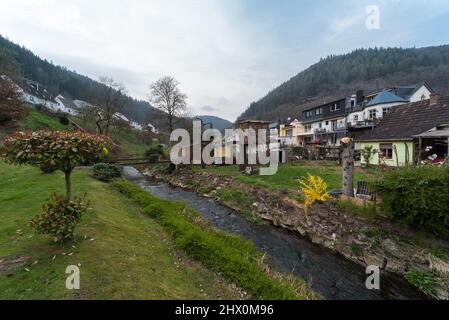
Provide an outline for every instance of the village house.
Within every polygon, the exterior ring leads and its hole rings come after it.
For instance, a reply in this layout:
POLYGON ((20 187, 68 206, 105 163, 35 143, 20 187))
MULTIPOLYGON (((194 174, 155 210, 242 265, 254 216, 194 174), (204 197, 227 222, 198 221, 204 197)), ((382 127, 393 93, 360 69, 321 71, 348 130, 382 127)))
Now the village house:
POLYGON ((72 100, 68 99, 61 95, 58 95, 55 99, 58 105, 58 110, 53 110, 56 111, 67 113, 71 115, 77 115, 79 112, 77 107, 72 100))
POLYGON ((346 135, 346 115, 350 108, 350 98, 344 98, 329 102, 303 111, 302 114, 302 125, 304 126, 304 130, 302 134, 304 143, 306 145, 311 143, 321 145, 329 145, 334 146, 339 144, 340 139, 346 135))
POLYGON ((46 107, 57 112, 58 108, 58 103, 53 95, 45 88, 37 82, 25 79, 20 87, 22 92, 22 97, 25 102, 35 105, 41 105, 46 107))
POLYGON ((411 102, 415 102, 429 99, 431 94, 435 91, 426 83, 422 83, 417 85, 403 86, 398 86, 387 88, 363 96, 363 91, 357 91, 357 96, 354 100, 354 95, 351 101, 351 110, 347 117, 348 132, 352 137, 356 137, 374 128, 386 114, 390 112, 393 107, 411 102))
MULTIPOLYGON (((354 95, 338 99, 308 108, 304 110, 298 119, 291 120, 279 126, 280 143, 287 146, 338 146, 342 137, 348 135, 354 138, 374 129, 384 116, 388 114, 394 107, 405 104, 429 99, 433 91, 431 87, 425 83, 415 85, 390 87, 365 95, 362 90, 357 91, 354 95)), ((360 144, 356 144, 356 149, 360 148, 360 144)))
MULTIPOLYGON (((370 158, 370 164, 384 164, 390 166, 403 166, 407 164, 419 163, 422 161, 436 163, 444 161, 448 157, 449 127, 449 97, 442 97, 438 94, 433 93, 429 99, 400 105, 393 108, 389 114, 377 125, 375 129, 360 136, 357 140, 360 144, 362 150, 367 147, 372 147, 374 151, 370 158)), ((362 164, 366 163, 362 156, 362 164)))

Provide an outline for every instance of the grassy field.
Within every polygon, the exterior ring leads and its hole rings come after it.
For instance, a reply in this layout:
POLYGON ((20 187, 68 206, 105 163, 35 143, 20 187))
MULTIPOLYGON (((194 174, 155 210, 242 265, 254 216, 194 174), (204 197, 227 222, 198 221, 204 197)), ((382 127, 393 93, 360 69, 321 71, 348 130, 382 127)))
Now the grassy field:
MULTIPOLYGON (((29 111, 27 117, 19 122, 19 128, 22 130, 40 130, 44 129, 57 130, 68 130, 72 127, 61 124, 57 116, 53 116, 38 110, 33 105, 28 105, 29 111)), ((139 157, 144 155, 149 148, 149 146, 136 135, 128 131, 120 129, 113 129, 111 134, 113 139, 120 149, 120 154, 139 157)), ((82 120, 72 115, 71 119, 78 124, 82 125, 82 120)), ((95 127, 92 124, 87 129, 95 127)))
POLYGON ((181 251, 175 250, 172 239, 157 222, 140 213, 140 209, 127 197, 119 193, 108 185, 91 178, 89 170, 77 170, 73 176, 74 190, 78 196, 87 191, 91 208, 83 219, 76 233, 78 241, 61 246, 53 243, 48 237, 36 234, 27 224, 30 218, 40 213, 42 204, 48 199, 51 192, 63 192, 64 183, 62 173, 43 175, 35 168, 26 166, 13 167, 0 162, 0 220, 0 299, 187 299, 236 298, 236 293, 213 273, 201 265, 188 259, 181 251), (65 288, 65 270, 68 265, 79 265, 81 272, 81 290, 71 292, 65 288), (24 258, 26 262, 5 270, 6 264, 14 258, 24 258))
MULTIPOLYGON (((238 166, 212 166, 204 168, 204 169, 198 166, 194 168, 194 170, 220 174, 231 176, 244 183, 259 185, 267 188, 280 190, 287 189, 298 189, 299 187, 298 179, 302 177, 306 177, 310 174, 322 177, 327 182, 329 189, 341 189, 342 179, 342 168, 333 162, 323 161, 301 161, 289 164, 280 164, 277 174, 270 176, 263 176, 257 175, 246 176, 240 171, 238 166)), ((355 181, 365 180, 368 179, 368 175, 361 169, 357 169, 355 173, 355 181)))
POLYGON ((39 111, 33 107, 31 107, 27 117, 19 122, 19 125, 22 130, 38 130, 42 129, 61 130, 68 130, 69 127, 60 123, 59 118, 51 116, 39 111))

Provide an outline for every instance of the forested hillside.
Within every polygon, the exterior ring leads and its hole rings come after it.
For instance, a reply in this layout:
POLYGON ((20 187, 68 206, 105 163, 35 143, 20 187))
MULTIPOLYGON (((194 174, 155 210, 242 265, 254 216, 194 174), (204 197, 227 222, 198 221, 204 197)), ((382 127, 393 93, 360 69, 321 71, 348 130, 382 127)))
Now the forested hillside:
POLYGON ((348 54, 328 57, 322 59, 317 63, 308 68, 273 90, 257 102, 253 102, 240 118, 254 118, 270 120, 288 116, 295 117, 303 104, 318 97, 323 99, 353 93, 358 89, 368 91, 391 85, 407 85, 419 83, 424 81, 430 84, 435 90, 444 94, 449 93, 449 45, 432 47, 403 49, 399 48, 388 48, 360 49, 348 54))
MULTIPOLYGON (((27 78, 35 81, 46 87, 52 94, 56 95, 61 94, 70 98, 82 100, 95 103, 98 97, 102 84, 87 77, 70 70, 62 66, 57 66, 52 63, 37 56, 33 52, 10 41, 0 36, 0 50, 6 53, 14 59, 20 67, 22 75, 27 78)), ((134 99, 127 96, 127 103, 123 113, 128 117, 138 122, 144 123, 148 121, 155 122, 155 119, 160 113, 147 102, 134 99)), ((120 82, 120 78, 115 80, 120 82)))
POLYGON ((233 123, 225 119, 218 117, 214 116, 210 116, 204 115, 205 116, 201 116, 195 117, 202 120, 204 124, 212 124, 212 127, 221 131, 224 132, 224 130, 232 127, 233 123))

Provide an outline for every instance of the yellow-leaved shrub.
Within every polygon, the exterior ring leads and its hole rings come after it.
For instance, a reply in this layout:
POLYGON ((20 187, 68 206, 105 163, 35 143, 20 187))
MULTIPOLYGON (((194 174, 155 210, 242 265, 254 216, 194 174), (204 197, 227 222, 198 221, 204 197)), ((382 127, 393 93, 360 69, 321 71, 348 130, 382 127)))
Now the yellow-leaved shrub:
POLYGON ((327 192, 327 184, 322 178, 318 176, 314 176, 309 174, 308 178, 302 178, 299 180, 301 189, 304 194, 304 199, 305 197, 304 203, 306 207, 307 207, 318 201, 323 202, 329 199, 330 195, 327 192))

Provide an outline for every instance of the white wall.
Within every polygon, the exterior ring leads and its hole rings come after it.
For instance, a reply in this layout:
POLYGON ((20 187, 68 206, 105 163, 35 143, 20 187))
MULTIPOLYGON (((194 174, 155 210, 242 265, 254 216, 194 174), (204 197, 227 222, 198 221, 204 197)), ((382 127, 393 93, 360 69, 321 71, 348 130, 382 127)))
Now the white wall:
POLYGON ((410 97, 410 102, 417 102, 423 100, 422 98, 423 94, 425 98, 424 100, 429 99, 430 99, 431 92, 427 89, 427 87, 423 85, 410 97))

